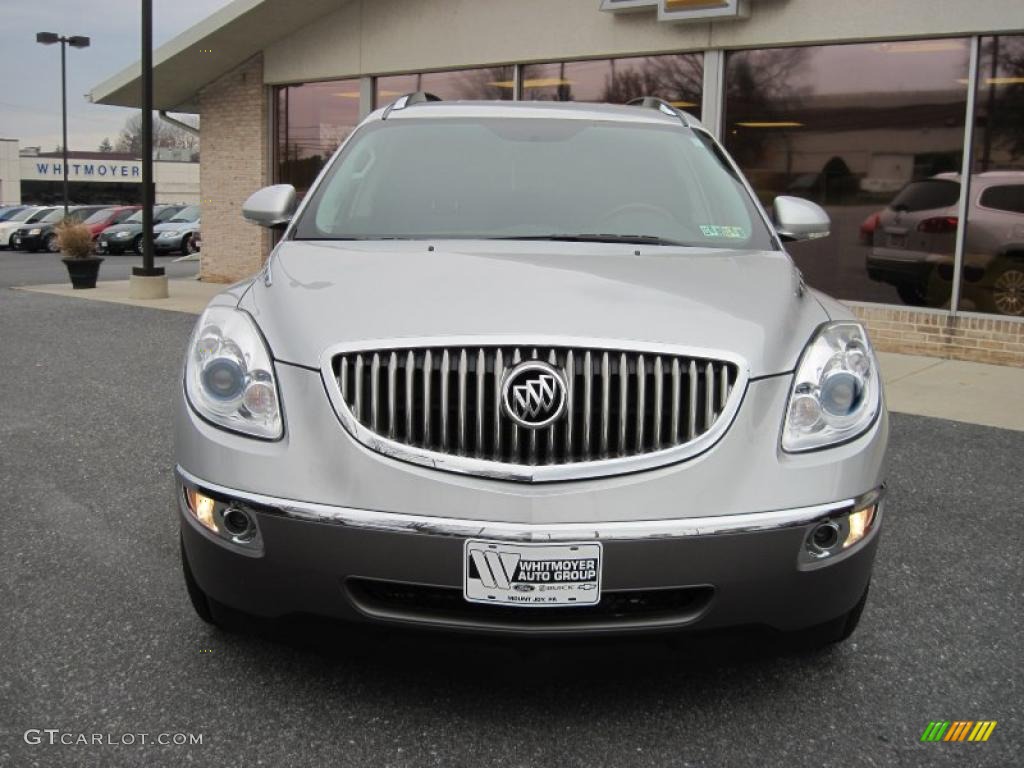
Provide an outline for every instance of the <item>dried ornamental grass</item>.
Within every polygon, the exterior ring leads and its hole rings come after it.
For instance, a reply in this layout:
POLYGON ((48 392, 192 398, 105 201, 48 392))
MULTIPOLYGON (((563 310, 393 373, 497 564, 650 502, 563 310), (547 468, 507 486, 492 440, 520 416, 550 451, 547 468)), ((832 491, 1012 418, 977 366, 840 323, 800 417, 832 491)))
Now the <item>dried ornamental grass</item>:
POLYGON ((88 227, 74 220, 65 220, 58 224, 56 229, 60 251, 66 257, 80 259, 89 258, 92 254, 93 243, 91 233, 88 227))

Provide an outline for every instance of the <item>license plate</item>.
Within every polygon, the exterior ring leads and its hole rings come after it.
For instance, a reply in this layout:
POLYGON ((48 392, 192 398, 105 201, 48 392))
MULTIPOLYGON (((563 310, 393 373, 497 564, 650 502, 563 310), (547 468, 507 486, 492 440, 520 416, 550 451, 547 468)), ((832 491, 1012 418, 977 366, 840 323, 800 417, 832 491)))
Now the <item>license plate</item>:
POLYGON ((468 602, 538 607, 595 605, 601 600, 602 543, 556 544, 517 544, 470 539, 466 541, 464 549, 464 597, 468 602))
POLYGON ((906 246, 907 239, 907 235, 889 235, 887 245, 891 248, 902 248, 906 246))

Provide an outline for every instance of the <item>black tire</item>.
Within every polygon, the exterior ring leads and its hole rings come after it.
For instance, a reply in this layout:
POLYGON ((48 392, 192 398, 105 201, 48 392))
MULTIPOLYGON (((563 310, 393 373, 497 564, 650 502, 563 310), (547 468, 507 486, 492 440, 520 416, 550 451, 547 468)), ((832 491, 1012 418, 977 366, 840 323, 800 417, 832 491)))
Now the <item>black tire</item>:
POLYGON ((60 250, 57 235, 51 232, 44 240, 44 247, 47 252, 54 254, 58 253, 60 250))
POLYGON ((137 255, 142 255, 142 235, 140 234, 134 238, 132 243, 131 248, 137 255))
POLYGON ((197 252, 199 250, 194 246, 192 234, 187 234, 182 238, 181 251, 182 255, 191 255, 197 252))
POLYGON ((218 623, 215 618, 212 599, 201 589, 195 579, 190 567, 182 540, 180 540, 180 550, 183 574, 189 598, 196 614, 205 622, 217 627, 218 623))
POLYGON ((895 286, 899 297, 902 302, 908 306, 923 307, 928 305, 926 293, 920 285, 912 283, 902 283, 895 286))

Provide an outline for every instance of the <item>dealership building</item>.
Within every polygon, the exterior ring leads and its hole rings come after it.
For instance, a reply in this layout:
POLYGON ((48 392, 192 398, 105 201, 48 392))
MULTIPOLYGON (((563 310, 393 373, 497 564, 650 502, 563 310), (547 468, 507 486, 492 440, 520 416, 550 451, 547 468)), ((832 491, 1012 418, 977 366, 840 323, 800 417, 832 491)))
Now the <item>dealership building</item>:
MULTIPOLYGON (((243 223, 240 206, 251 192, 270 183, 291 183, 302 193, 361 118, 405 93, 424 90, 446 99, 625 101, 644 95, 659 97, 698 117, 732 152, 767 207, 776 195, 797 195, 820 202, 833 218, 831 237, 788 247, 809 284, 848 302, 869 327, 879 349, 1024 365, 1024 5, 1018 0, 863 0, 476 0, 236 0, 162 47, 154 55, 155 108, 201 116, 202 278, 230 282, 257 272, 273 244, 267 231, 243 223), (885 270, 873 263, 877 251, 892 256, 885 270)), ((139 107, 140 81, 138 64, 97 85, 89 96, 97 103, 139 107)))

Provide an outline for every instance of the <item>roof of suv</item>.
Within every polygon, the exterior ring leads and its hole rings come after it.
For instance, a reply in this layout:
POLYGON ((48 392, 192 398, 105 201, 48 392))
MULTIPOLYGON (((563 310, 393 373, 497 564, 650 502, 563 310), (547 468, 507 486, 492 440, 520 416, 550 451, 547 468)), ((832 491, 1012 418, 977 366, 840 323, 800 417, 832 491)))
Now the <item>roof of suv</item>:
POLYGON ((675 111, 671 114, 658 108, 626 105, 594 103, 525 101, 428 101, 399 106, 394 102, 379 109, 368 116, 367 121, 382 119, 387 112, 387 119, 415 118, 506 117, 545 119, 577 119, 611 121, 628 123, 664 124, 687 125, 693 127, 703 127, 698 119, 687 113, 675 111))

